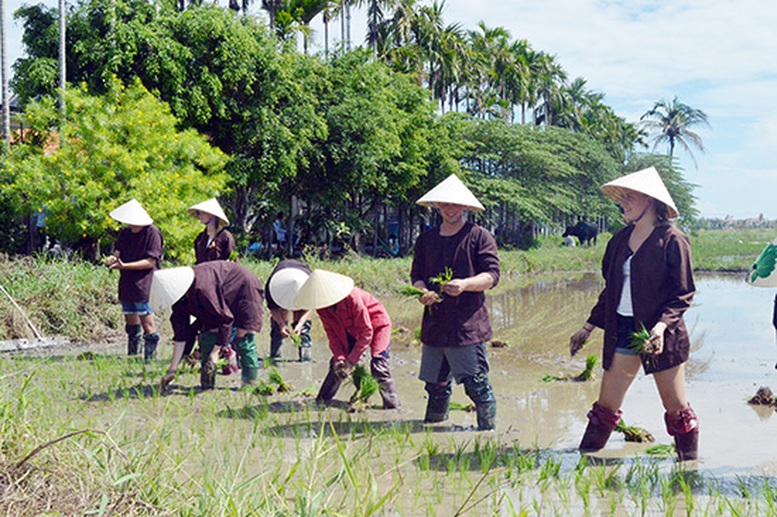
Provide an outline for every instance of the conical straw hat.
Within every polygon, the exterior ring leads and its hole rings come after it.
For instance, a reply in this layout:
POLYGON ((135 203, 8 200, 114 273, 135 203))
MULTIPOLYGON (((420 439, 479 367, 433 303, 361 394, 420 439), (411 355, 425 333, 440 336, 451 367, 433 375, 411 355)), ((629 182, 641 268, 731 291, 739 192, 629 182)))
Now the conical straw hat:
POLYGON ((751 285, 758 287, 777 287, 777 237, 773 242, 766 247, 759 256, 747 276, 747 282, 751 285))
POLYGON ((297 310, 302 308, 294 305, 294 300, 301 288, 310 275, 305 271, 301 269, 293 267, 288 267, 275 273, 270 279, 268 286, 268 295, 281 307, 288 310, 297 310))
POLYGON ((194 270, 190 267, 178 267, 168 269, 158 270, 154 272, 153 278, 150 291, 149 304, 153 312, 158 312, 164 310, 170 307, 183 297, 193 283, 194 277, 194 270))
POLYGON ((331 306, 339 302, 349 295, 354 286, 354 282, 350 277, 336 273, 323 270, 314 270, 302 286, 294 299, 293 304, 295 307, 308 309, 319 309, 331 306))
POLYGON ((416 201, 417 204, 428 207, 433 207, 435 203, 448 203, 466 206, 478 211, 483 211, 484 207, 469 189, 456 175, 452 174, 416 201))
POLYGON ((656 169, 651 167, 626 175, 603 185, 600 190, 606 195, 618 203, 622 195, 622 189, 626 189, 639 192, 662 202, 667 206, 669 219, 674 219, 678 217, 679 213, 673 200, 656 169))
POLYGON ((196 216, 198 211, 207 213, 219 219, 221 226, 229 226, 229 221, 223 210, 215 197, 208 200, 192 206, 187 210, 190 215, 196 216))
POLYGON ((110 212, 110 217, 121 223, 134 226, 147 226, 152 225, 153 221, 146 211, 142 207, 136 199, 133 199, 122 205, 110 212))

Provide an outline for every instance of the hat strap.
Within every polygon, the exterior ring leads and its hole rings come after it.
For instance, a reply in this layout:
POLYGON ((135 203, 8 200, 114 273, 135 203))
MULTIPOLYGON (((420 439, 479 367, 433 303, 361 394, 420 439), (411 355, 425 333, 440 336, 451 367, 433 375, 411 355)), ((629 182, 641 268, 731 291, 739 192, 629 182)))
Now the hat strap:
POLYGON ((651 203, 647 204, 646 206, 638 217, 638 218, 631 222, 636 223, 642 219, 645 215, 650 207, 654 205, 653 204, 654 200, 651 199, 651 203))

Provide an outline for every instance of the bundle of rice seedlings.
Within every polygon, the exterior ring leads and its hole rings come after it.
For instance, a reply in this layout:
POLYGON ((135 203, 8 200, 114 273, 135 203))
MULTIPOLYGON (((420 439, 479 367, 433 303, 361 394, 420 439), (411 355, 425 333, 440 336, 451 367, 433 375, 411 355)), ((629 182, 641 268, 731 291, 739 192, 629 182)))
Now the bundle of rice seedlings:
POLYGON ((476 407, 475 407, 474 403, 464 404, 452 401, 449 406, 450 410, 458 410, 468 412, 472 412, 476 411, 476 407))
POLYGON ((356 390, 349 400, 349 412, 356 412, 362 411, 366 408, 369 398, 379 390, 379 383, 367 370, 363 365, 356 365, 353 370, 352 377, 352 381, 356 390))
POLYGON ((775 398, 770 388, 766 387, 760 387, 757 391, 756 395, 747 401, 749 404, 758 405, 775 405, 775 398))
POLYGON ((272 367, 268 369, 268 377, 271 382, 277 386, 277 392, 282 393, 288 392, 292 390, 292 386, 284 380, 279 372, 276 368, 272 367))
POLYGON ((580 381, 586 381, 595 379, 595 374, 593 371, 598 361, 598 356, 591 354, 586 357, 586 364, 585 369, 573 380, 580 381))
POLYGON ((296 348, 300 348, 302 344, 302 336, 298 334, 294 333, 292 333, 288 336, 296 348))
MULTIPOLYGON (((396 291, 398 294, 404 297, 413 298, 419 298, 428 292, 412 285, 404 285, 396 291)), ((435 297, 435 303, 438 303, 442 301, 442 299, 438 293, 434 293, 435 297)))
POLYGON ((446 267, 444 271, 436 276, 429 279, 429 282, 438 284, 441 288, 448 284, 453 278, 453 271, 450 267, 446 267))
POLYGON ((259 380, 257 384, 253 389, 253 393, 260 396, 269 396, 274 394, 275 389, 272 385, 268 384, 263 380, 259 380))
POLYGON ((644 324, 640 324, 640 330, 632 333, 631 340, 629 347, 639 353, 644 354, 651 355, 657 352, 656 343, 655 341, 651 339, 651 333, 645 328, 644 324))
POLYGON ((655 439, 650 432, 642 428, 634 426, 627 426, 622 418, 614 429, 617 432, 624 434, 624 439, 629 442, 643 443, 654 442, 655 439))

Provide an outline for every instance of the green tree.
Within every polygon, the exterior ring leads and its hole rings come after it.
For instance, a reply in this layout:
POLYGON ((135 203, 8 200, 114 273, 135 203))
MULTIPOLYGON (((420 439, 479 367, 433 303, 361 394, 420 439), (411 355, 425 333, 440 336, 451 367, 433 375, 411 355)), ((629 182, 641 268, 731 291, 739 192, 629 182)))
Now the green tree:
POLYGON ((644 128, 653 133, 653 150, 661 143, 666 143, 668 147, 668 155, 672 158, 676 144, 682 147, 691 157, 696 165, 696 160, 691 150, 692 146, 703 152, 705 151, 701 137, 690 128, 701 124, 709 126, 707 116, 702 110, 691 107, 681 102, 675 96, 671 103, 663 99, 655 103, 652 109, 648 110, 640 119, 644 128))
POLYGON ((104 95, 90 95, 85 86, 67 91, 67 121, 64 134, 49 130, 59 114, 52 98, 29 104, 27 111, 27 124, 39 137, 36 142, 47 142, 43 148, 32 143, 15 146, 3 164, 2 195, 13 200, 20 215, 30 215, 45 206, 47 212, 48 231, 53 237, 74 245, 108 244, 112 230, 119 226, 107 216, 110 211, 131 198, 137 198, 153 218, 165 237, 167 255, 173 258, 189 257, 192 241, 201 228, 185 211, 190 205, 223 192, 226 178, 222 171, 226 158, 219 150, 210 146, 204 137, 191 130, 182 131, 177 128, 179 121, 171 114, 168 106, 155 98, 137 81, 126 88, 117 79, 104 95))

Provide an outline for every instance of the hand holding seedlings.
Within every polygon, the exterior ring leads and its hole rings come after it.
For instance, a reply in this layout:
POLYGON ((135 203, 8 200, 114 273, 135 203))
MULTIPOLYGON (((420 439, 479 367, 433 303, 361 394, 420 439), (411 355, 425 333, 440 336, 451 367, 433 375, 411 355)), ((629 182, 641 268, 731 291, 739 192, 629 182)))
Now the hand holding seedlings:
POLYGON ((398 290, 398 293, 402 296, 418 299, 423 305, 429 305, 441 302, 442 300, 438 293, 411 285, 405 285, 398 290))
POLYGON ((346 379, 350 376, 353 369, 353 365, 346 360, 339 360, 335 362, 333 367, 333 371, 338 378, 342 380, 346 379))
POLYGON ((649 332, 642 324, 639 331, 633 332, 630 347, 641 354, 652 355, 658 355, 663 352, 664 338, 664 332, 667 326, 662 322, 658 322, 649 332))

